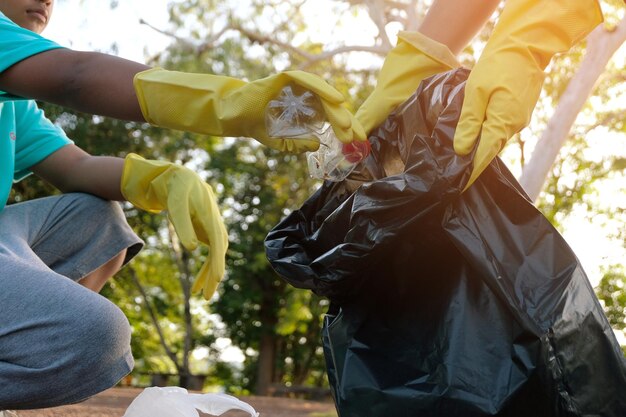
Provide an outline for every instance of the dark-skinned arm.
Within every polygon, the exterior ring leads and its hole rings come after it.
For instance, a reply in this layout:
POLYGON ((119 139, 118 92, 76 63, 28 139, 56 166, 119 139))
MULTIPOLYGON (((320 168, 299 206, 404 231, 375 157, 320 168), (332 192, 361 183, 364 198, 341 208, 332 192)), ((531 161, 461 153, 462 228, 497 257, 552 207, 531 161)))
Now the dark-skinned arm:
POLYGON ((142 64, 105 54, 93 52, 83 52, 66 49, 54 49, 31 56, 15 64, 0 74, 0 90, 22 97, 40 100, 64 106, 82 112, 112 117, 124 120, 144 121, 133 85, 134 75, 151 67, 142 64))
POLYGON ((92 194, 104 199, 121 201, 125 199, 120 190, 120 186, 124 163, 124 158, 92 156, 73 144, 69 144, 61 148, 31 168, 33 173, 63 192, 82 192, 92 194))

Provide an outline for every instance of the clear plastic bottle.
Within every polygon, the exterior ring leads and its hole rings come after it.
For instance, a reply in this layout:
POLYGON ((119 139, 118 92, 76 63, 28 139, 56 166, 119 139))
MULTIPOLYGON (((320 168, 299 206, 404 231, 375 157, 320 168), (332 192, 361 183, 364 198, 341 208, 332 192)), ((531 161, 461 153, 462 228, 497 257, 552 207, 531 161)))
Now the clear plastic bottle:
POLYGON ((316 152, 307 152, 307 160, 310 175, 314 178, 338 182, 344 180, 369 153, 369 142, 356 142, 345 144, 338 139, 329 123, 325 119, 325 115, 319 99, 311 92, 293 85, 287 85, 281 91, 278 97, 268 103, 265 116, 267 132, 270 137, 309 140, 313 138, 319 141, 320 147, 316 152))

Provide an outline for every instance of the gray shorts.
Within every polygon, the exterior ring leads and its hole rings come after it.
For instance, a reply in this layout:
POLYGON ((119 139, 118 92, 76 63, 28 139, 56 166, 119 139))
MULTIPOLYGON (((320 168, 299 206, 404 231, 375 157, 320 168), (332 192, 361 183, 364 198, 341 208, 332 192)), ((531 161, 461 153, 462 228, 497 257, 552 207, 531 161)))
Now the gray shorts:
POLYGON ((120 205, 90 195, 76 193, 39 199, 8 206, 0 213, 0 409, 28 409, 57 406, 81 401, 114 385, 133 368, 133 360, 130 350, 130 326, 122 311, 105 298, 76 282, 114 257, 123 250, 128 248, 125 263, 138 253, 143 244, 128 225, 120 205))

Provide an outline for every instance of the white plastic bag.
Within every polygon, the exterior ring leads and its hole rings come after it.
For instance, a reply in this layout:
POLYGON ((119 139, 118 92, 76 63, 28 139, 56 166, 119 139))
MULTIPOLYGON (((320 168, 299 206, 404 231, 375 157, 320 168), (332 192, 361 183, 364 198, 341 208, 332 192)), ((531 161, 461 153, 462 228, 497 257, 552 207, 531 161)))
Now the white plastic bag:
POLYGON ((178 387, 149 387, 135 398, 126 411, 123 417, 199 417, 198 410, 211 415, 219 416, 228 411, 234 409, 248 412, 251 417, 256 417, 260 415, 250 405, 232 396, 224 394, 189 394, 186 389, 178 387))

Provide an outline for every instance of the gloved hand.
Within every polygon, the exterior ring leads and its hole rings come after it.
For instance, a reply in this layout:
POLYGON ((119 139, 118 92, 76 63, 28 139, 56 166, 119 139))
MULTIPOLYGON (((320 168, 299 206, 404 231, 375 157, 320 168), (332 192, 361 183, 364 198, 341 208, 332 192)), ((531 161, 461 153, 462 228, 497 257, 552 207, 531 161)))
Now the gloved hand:
POLYGON ((121 184, 121 191, 125 198, 137 207, 150 212, 157 213, 167 209, 168 215, 183 246, 189 250, 195 249, 199 242, 209 245, 209 254, 195 280, 192 289, 193 293, 202 290, 205 300, 211 298, 224 274, 225 268, 225 255, 228 244, 228 236, 211 187, 194 172, 186 167, 168 162, 147 160, 135 154, 129 154, 125 159, 121 184))
POLYGON ((479 142, 474 156, 473 169, 467 188, 472 184, 504 146, 507 140, 527 125, 540 94, 544 78, 544 71, 554 54, 566 51, 583 38, 602 21, 601 10, 596 0, 507 0, 498 22, 481 56, 472 71, 466 84, 464 102, 454 139, 454 148, 458 155, 470 154, 478 138, 479 142))
POLYGON ((378 77, 375 89, 357 111, 356 116, 367 134, 383 122, 394 109, 409 98, 416 90, 423 79, 438 73, 447 71, 460 66, 456 59, 446 46, 435 41, 418 32, 403 31, 398 34, 398 41, 396 47, 391 50, 384 62, 378 77))
POLYGON ((252 82, 247 82, 230 77, 169 71, 157 68, 137 73, 134 80, 135 89, 145 120, 154 125, 205 134, 221 136, 242 136, 251 137, 272 148, 284 151, 294 152, 313 151, 319 147, 318 141, 279 139, 268 137, 265 124, 265 110, 268 102, 277 97, 284 86, 291 83, 304 88, 318 95, 327 119, 339 140, 345 143, 366 139, 363 129, 350 112, 342 106, 344 99, 342 94, 315 75, 300 71, 288 71, 252 82))

